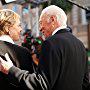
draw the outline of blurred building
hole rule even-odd
[[[68,25],[72,28],[72,32],[76,37],[82,41],[86,48],[88,48],[88,22],[86,18],[86,11],[83,9],[75,5],[73,5],[72,10],[68,15]]]
[[[75,5],[73,5],[72,10],[69,14],[68,12],[68,24],[72,29],[72,33],[80,40],[81,40],[86,48],[88,57],[89,69],[90,72],[90,19],[88,18],[87,20],[86,14],[86,10],[83,9]]]

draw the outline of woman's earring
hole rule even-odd
[[[8,31],[9,36],[10,35],[10,31]]]

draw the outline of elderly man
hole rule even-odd
[[[8,76],[12,76],[13,79],[16,79],[20,82],[18,82],[23,88],[31,90],[85,90],[89,85],[88,74],[87,70],[87,66],[86,53],[85,48],[81,41],[79,40],[74,36],[71,33],[67,27],[67,17],[64,11],[60,8],[54,5],[53,5],[46,7],[42,12],[40,16],[40,21],[39,19],[40,25],[40,30],[44,35],[46,38],[42,46],[42,49],[40,59],[38,66],[38,69],[33,73],[32,74],[27,71],[19,69],[11,64],[12,65],[9,65],[10,59],[6,59],[9,61],[4,61],[2,58],[0,59],[1,63],[0,62],[1,68],[4,68],[4,70],[0,70],[4,73],[5,73],[4,71],[5,69],[8,73]]]

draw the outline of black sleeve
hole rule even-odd
[[[53,87],[55,83],[58,79],[59,73],[60,73],[61,61],[61,51],[62,50],[58,49],[58,46],[50,40],[51,41],[45,41],[42,46],[42,49],[40,57],[41,55],[40,60],[38,67],[43,70],[43,71],[45,74],[47,78],[51,88],[53,88]]]
[[[38,73],[33,73],[31,74],[27,71],[26,70],[22,70],[14,66],[12,67],[11,67],[8,75],[10,79],[11,80],[16,83],[16,85],[20,86],[21,87],[26,90],[50,90],[49,87],[48,81],[47,80],[45,76],[41,71],[41,73],[39,72],[40,73],[36,72]]]
[[[88,57],[86,57],[86,65],[84,77],[82,86],[82,90],[89,90],[90,88],[89,76],[88,65]]]

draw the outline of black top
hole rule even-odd
[[[14,63],[14,65],[22,69],[27,70],[30,72],[33,72],[32,65],[32,59],[30,54],[28,50],[27,49],[17,45],[4,41],[0,41],[0,56],[3,57],[5,56],[5,53],[8,53],[10,57],[11,58],[13,63]],[[15,90],[19,88],[20,87],[18,87],[15,85],[13,84],[12,86],[12,82],[9,80],[8,76],[7,76],[0,72],[0,90],[14,90],[15,88]]]

